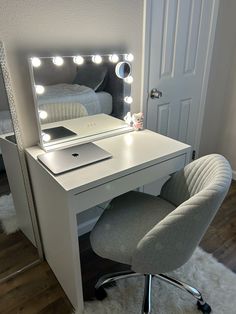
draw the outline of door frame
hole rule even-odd
[[[142,70],[141,93],[141,109],[144,113],[144,126],[147,127],[147,112],[148,108],[149,86],[149,70],[150,64],[151,44],[152,22],[152,8],[153,2],[159,0],[144,0],[143,13],[143,27],[142,50]],[[200,143],[205,109],[208,84],[209,77],[214,43],[216,26],[218,15],[219,8],[219,4],[220,0],[213,0],[213,8],[211,17],[210,28],[210,32],[209,39],[207,47],[206,62],[205,62],[200,101],[199,114],[199,118],[197,122],[197,128],[195,138],[195,143],[193,149],[197,150],[196,151],[196,157],[198,157]]]

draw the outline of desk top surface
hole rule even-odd
[[[46,169],[37,159],[38,155],[45,152],[37,146],[26,149],[28,157],[38,163],[46,173],[48,173],[64,190],[79,193],[98,185],[105,183],[120,177],[164,161],[189,152],[191,147],[188,145],[148,130],[141,131],[136,131],[95,141],[94,143],[110,153],[114,157],[103,161],[70,171],[66,173],[55,176]]]

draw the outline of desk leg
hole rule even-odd
[[[80,261],[78,237],[77,232],[77,227],[76,214],[71,205],[70,197],[67,192],[62,189],[44,170],[43,172],[39,165],[34,163],[30,169],[35,201],[42,239],[43,247],[46,259],[77,313],[82,313],[84,305],[83,299],[82,284]]]
[[[66,273],[69,271],[71,274],[73,281],[74,279],[74,284],[72,287],[73,290],[70,293],[68,290],[67,294],[73,306],[77,312],[75,314],[79,314],[83,312],[84,306],[83,294],[82,285],[82,276],[81,271],[80,254],[78,237],[77,224],[77,216],[75,212],[71,210],[70,220],[71,240],[71,259],[69,262],[69,266],[68,264],[69,269],[67,269]],[[76,295],[73,295],[75,291]]]
[[[76,311],[76,314],[82,313],[84,307],[82,285],[82,279],[80,262],[79,245],[77,230],[77,221],[75,212],[67,206],[63,207],[63,201],[60,206],[58,203],[56,207],[57,215],[54,211],[54,219],[48,212],[47,217],[47,224],[53,218],[55,222],[47,226],[48,231],[44,231],[43,240],[45,251],[45,256],[50,266],[62,287],[73,306]],[[46,240],[47,233],[48,235]]]

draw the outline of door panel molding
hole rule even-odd
[[[174,58],[176,46],[176,32],[178,20],[178,0],[168,0],[164,2],[163,9],[163,17],[162,40],[162,45],[160,73],[160,78],[165,77],[173,76],[174,67],[173,69],[174,62]]]
[[[197,53],[199,41],[200,26],[202,18],[202,14],[203,6],[202,0],[199,2],[191,0],[191,4],[190,13],[189,17],[187,43],[185,58],[184,72],[182,73],[194,73],[196,64]],[[197,12],[196,16],[192,12]]]
[[[162,105],[158,106],[158,118],[157,116],[158,125],[157,129],[159,134],[166,135],[166,137],[169,133],[169,119],[170,113],[169,108],[170,104],[168,103],[164,103],[166,104],[160,104]]]
[[[183,100],[180,101],[180,120],[178,134],[178,140],[181,141],[185,142],[187,139],[188,121],[189,121],[190,109],[192,103],[192,99],[190,98]]]

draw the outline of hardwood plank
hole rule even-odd
[[[20,232],[16,232],[8,235],[2,232],[1,234],[0,232],[0,251],[1,251],[12,245],[13,245],[18,242],[22,240],[22,236]]]
[[[45,308],[38,312],[40,314],[71,314],[72,312],[72,307],[68,300],[68,299],[61,297],[52,303],[45,307]]]
[[[11,279],[5,282],[0,285],[0,313],[7,314],[24,313],[22,314],[47,313],[54,313],[61,314],[72,313],[72,307],[64,292],[47,263],[45,262],[32,268],[14,278]]]
[[[17,271],[30,264],[38,259],[38,254],[37,250],[29,240],[25,236],[20,230],[16,232],[8,235],[4,233],[0,226],[0,279],[1,279]],[[0,172],[0,197],[10,193],[10,189],[7,177],[6,172]]]
[[[1,279],[17,271],[30,264],[38,259],[38,251],[33,245],[25,236],[20,230],[12,234],[8,235],[0,232],[0,279]]]
[[[0,294],[1,296],[6,294],[10,292],[15,289],[19,289],[19,287],[27,286],[31,281],[37,281],[39,277],[44,277],[46,280],[50,275],[54,276],[50,269],[49,265],[45,262],[44,262],[39,265],[33,267],[33,268],[29,269],[25,272],[15,277],[1,283],[0,286]],[[1,297],[0,300],[1,302]]]
[[[206,251],[213,254],[213,256],[228,267],[236,273],[236,181],[232,181],[230,189],[221,207],[218,212],[207,231],[200,244],[201,247]]]
[[[47,308],[50,309],[50,307],[53,303],[58,301],[58,298],[62,297],[63,293],[61,289],[58,285],[56,281],[55,281],[54,285],[50,285],[49,287],[44,290],[42,288],[41,292],[35,295],[31,298],[24,302],[19,305],[17,309],[17,313],[21,313],[28,314],[37,313],[45,311]],[[15,314],[16,312],[16,308],[13,309],[13,310],[8,313],[10,314]],[[46,303],[46,308],[45,306]],[[59,312],[62,313],[64,312]]]

